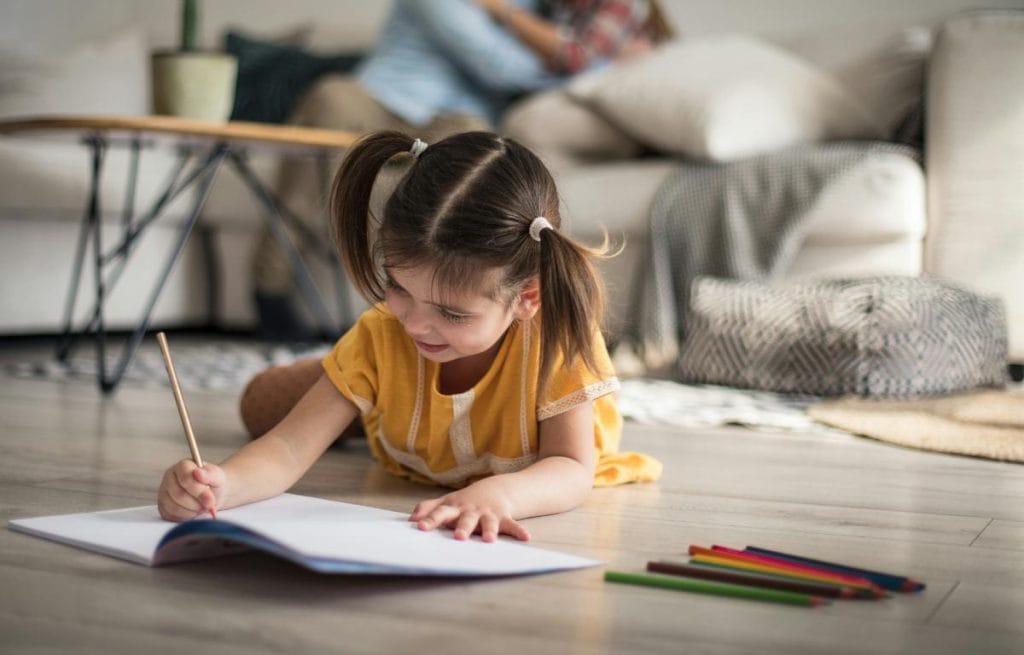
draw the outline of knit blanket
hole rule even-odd
[[[686,330],[684,320],[693,281],[700,276],[773,282],[785,273],[804,242],[807,215],[823,189],[864,160],[881,153],[897,153],[919,161],[919,151],[907,146],[883,142],[835,142],[805,145],[726,164],[683,162],[665,180],[657,192],[649,216],[648,256],[643,259],[621,343],[639,357],[647,374],[672,374]]]

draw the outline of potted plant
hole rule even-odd
[[[211,121],[224,122],[230,117],[234,99],[237,71],[237,60],[232,56],[223,52],[203,51],[198,48],[200,25],[199,0],[181,0],[180,46],[178,50],[154,52],[152,56],[153,92],[154,113]]]

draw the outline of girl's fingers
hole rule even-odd
[[[188,495],[178,484],[176,479],[169,471],[165,476],[158,497],[158,507],[161,517],[168,520],[182,521],[193,517],[200,512],[195,503],[195,499]]]
[[[492,514],[484,514],[480,520],[481,535],[484,542],[494,542],[497,538],[500,527],[500,523],[496,516]]]
[[[423,518],[418,523],[418,527],[422,530],[430,530],[456,519],[461,514],[458,508],[448,505],[438,505]]]
[[[196,468],[192,470],[192,476],[194,480],[204,485],[215,488],[224,486],[225,480],[225,476],[223,471],[219,466],[212,464],[205,464],[203,468]]]
[[[192,469],[187,472],[175,469],[175,479],[181,490],[198,501],[204,492],[210,489],[208,485],[202,483],[195,479],[195,472],[199,469]]]
[[[440,504],[442,499],[433,499],[419,502],[415,507],[409,518],[410,521],[419,521],[426,517],[436,506]]]
[[[511,536],[522,541],[527,541],[531,538],[529,532],[518,522],[511,518],[505,518],[501,520],[500,528],[500,532]]]
[[[468,511],[461,514],[457,522],[454,532],[455,539],[460,540],[466,540],[472,535],[480,521],[480,515],[476,512]]]

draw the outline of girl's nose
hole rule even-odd
[[[419,307],[415,304],[411,303],[404,314],[402,321],[407,332],[413,336],[422,336],[427,334],[431,328],[428,319],[429,308]]]

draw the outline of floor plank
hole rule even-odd
[[[606,567],[557,574],[488,580],[373,579],[317,575],[269,557],[250,554],[153,570],[6,530],[0,531],[0,588],[8,590],[0,600],[0,651],[16,653],[187,651],[222,653],[314,652],[636,653],[1003,653],[1024,651],[1024,632],[1018,619],[1024,602],[1024,466],[908,450],[852,436],[761,432],[738,428],[684,430],[628,425],[624,447],[651,453],[666,464],[661,483],[594,490],[583,506],[569,513],[529,520],[536,545],[604,559]],[[166,390],[125,388],[105,399],[87,382],[59,383],[2,378],[0,382],[0,519],[152,504],[162,470],[187,453],[173,401]],[[874,602],[838,602],[814,610],[604,583],[603,569],[641,570],[649,559],[681,557],[689,543],[762,546],[911,575],[928,583],[925,591]],[[439,490],[392,478],[375,465],[362,440],[331,448],[293,491],[406,512]],[[232,394],[188,392],[189,409],[207,459],[218,461],[245,442]]]

